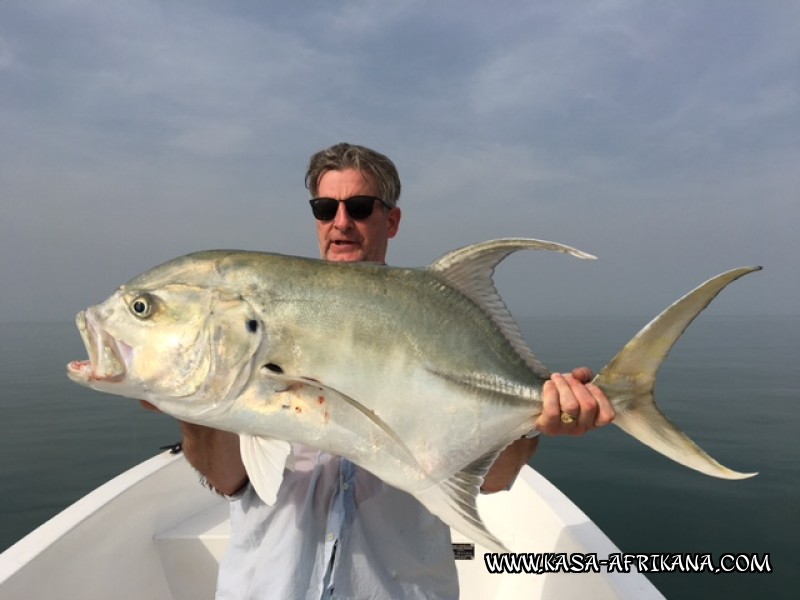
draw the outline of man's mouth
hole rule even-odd
[[[329,245],[328,252],[333,255],[349,253],[360,251],[361,247],[361,243],[353,240],[343,240],[332,240]]]

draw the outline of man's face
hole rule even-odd
[[[332,261],[366,261],[385,262],[388,240],[397,234],[401,213],[399,208],[385,209],[381,203],[376,201],[371,215],[365,219],[355,220],[348,215],[343,202],[339,202],[338,211],[332,221],[317,221],[317,232],[321,258]],[[323,174],[318,183],[318,196],[341,200],[360,195],[379,197],[379,190],[369,175],[354,169],[328,171]]]

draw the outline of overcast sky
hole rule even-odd
[[[389,248],[391,264],[421,266],[456,247],[496,237],[528,236],[568,243],[600,257],[596,262],[530,252],[513,257],[498,270],[498,285],[516,314],[653,314],[708,277],[738,265],[762,264],[766,269],[731,286],[713,306],[715,314],[797,314],[800,310],[800,3],[788,1],[523,1],[515,2],[413,1],[208,1],[2,0],[0,14],[0,320],[70,320],[78,310],[104,299],[119,284],[166,259],[204,248],[244,248],[316,256],[316,243],[303,177],[309,154],[339,141],[365,144],[391,156],[403,180],[401,232]]]

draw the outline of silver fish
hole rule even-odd
[[[506,256],[520,249],[547,249],[583,258],[595,257],[565,245],[529,239],[500,239],[450,252],[426,268],[408,269],[365,263],[339,263],[257,252],[209,251],[177,258],[134,278],[105,301],[78,314],[77,323],[90,358],[68,364],[68,376],[75,382],[105,392],[147,400],[166,413],[183,420],[240,434],[242,456],[253,486],[265,501],[274,502],[293,441],[343,456],[412,495],[447,524],[490,549],[503,550],[503,544],[486,529],[476,509],[476,496],[488,468],[507,445],[531,430],[541,410],[541,389],[550,374],[531,352],[492,282],[493,270]],[[659,411],[652,396],[657,369],[682,332],[727,284],[761,267],[743,267],[714,277],[668,308],[637,334],[594,379],[616,408],[615,424],[642,442],[678,462],[711,476],[734,479],[755,475],[731,471],[707,455]]]

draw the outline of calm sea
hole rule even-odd
[[[703,476],[666,460],[612,427],[582,438],[544,439],[533,464],[590,515],[623,551],[642,553],[711,553],[715,558],[727,553],[769,554],[772,572],[759,574],[659,573],[649,577],[668,598],[794,598],[800,588],[800,395],[800,317],[723,317],[704,314],[695,322],[664,364],[659,376],[657,398],[663,411],[716,459],[736,470],[761,472],[758,477],[743,481],[722,481]],[[6,547],[106,480],[158,452],[158,448],[180,438],[176,424],[170,418],[143,410],[133,401],[103,395],[73,385],[64,374],[66,362],[86,355],[73,324],[0,324],[0,550]],[[648,319],[626,318],[527,319],[520,323],[537,356],[554,371],[584,364],[598,370]]]

